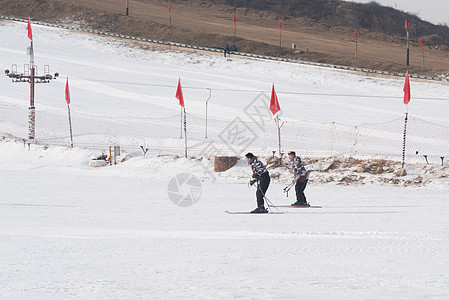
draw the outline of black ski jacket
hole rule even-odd
[[[263,174],[268,172],[264,164],[260,161],[259,162],[258,158],[255,156],[254,155],[250,162],[251,168],[253,173],[253,177],[259,179]]]
[[[308,179],[308,174],[304,166],[301,161],[300,157],[299,156],[295,156],[293,160],[293,172],[294,170],[295,180],[298,176],[300,177],[299,179],[300,181],[304,181]]]

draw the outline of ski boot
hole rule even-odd
[[[258,207],[252,211],[250,212],[253,213],[268,213],[268,211],[263,205]]]

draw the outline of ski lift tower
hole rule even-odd
[[[27,49],[27,54],[30,55],[30,64],[24,64],[24,73],[17,73],[17,65],[13,64],[11,70],[5,70],[5,75],[12,79],[12,83],[19,82],[26,82],[30,83],[30,96],[29,117],[28,122],[29,126],[29,130],[28,139],[32,142],[35,138],[35,107],[34,103],[35,91],[35,83],[49,83],[52,79],[56,79],[59,75],[59,72],[52,75],[49,72],[50,68],[48,64],[44,66],[44,75],[38,76],[36,72],[37,68],[34,63],[34,57],[33,42],[31,39],[31,45]]]

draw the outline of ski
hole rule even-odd
[[[322,208],[322,206],[314,206],[310,205],[312,206],[300,205],[269,205],[269,207],[282,208]]]
[[[246,211],[230,211],[226,210],[225,213],[230,214],[252,214],[256,215],[273,214],[283,214],[284,212],[277,211],[277,212],[258,213],[253,213]]]

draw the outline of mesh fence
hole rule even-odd
[[[260,119],[250,118],[255,121],[244,120],[244,116],[238,116],[231,121],[210,120],[186,114],[186,133],[180,115],[162,118],[119,118],[107,116],[97,116],[71,111],[74,146],[106,151],[109,146],[116,145],[129,152],[140,151],[141,147],[149,149],[149,153],[185,155],[185,134],[187,134],[187,151],[189,156],[211,157],[216,155],[223,156],[242,156],[249,151],[264,156],[273,155],[273,151],[279,152],[279,137],[278,125],[270,115],[264,114]],[[402,159],[404,131],[404,117],[387,122],[352,126],[335,123],[324,123],[304,121],[290,122],[279,121],[280,132],[281,152],[296,150],[301,156],[314,157],[322,157],[348,155],[359,158],[370,157],[398,160]],[[438,125],[410,116],[407,121],[406,136],[406,161],[417,162],[441,163],[441,157],[449,157],[449,127]],[[63,145],[70,145],[68,111],[36,110],[36,141],[42,144]],[[0,131],[25,139],[28,134],[28,108],[23,106],[0,104]]]

